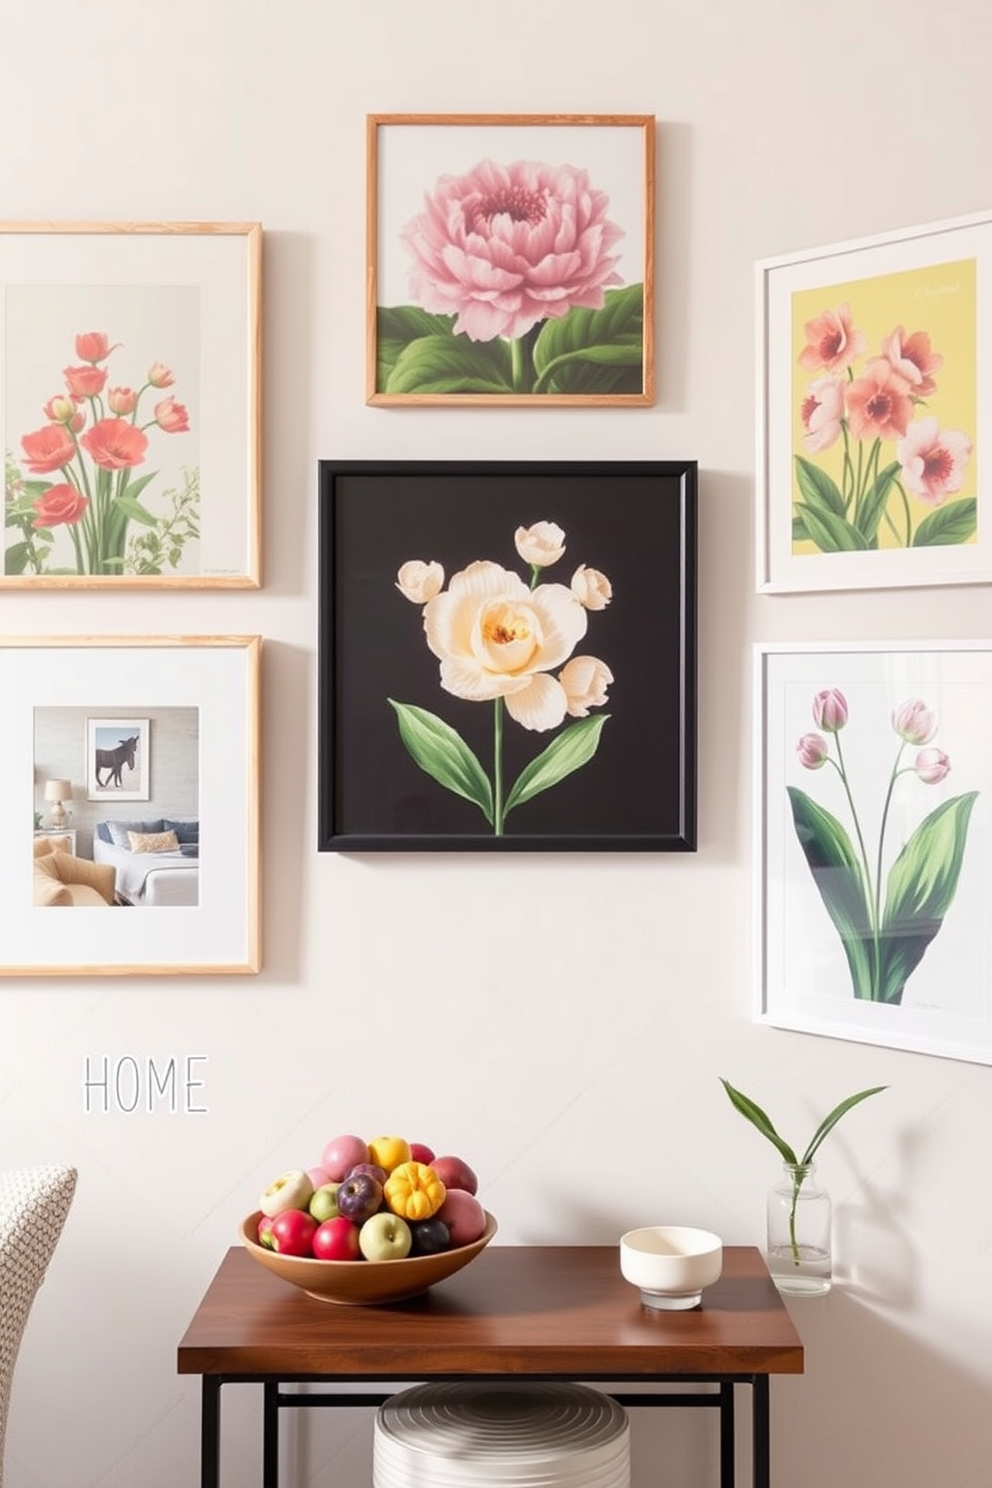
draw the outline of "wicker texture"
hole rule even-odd
[[[77,1176],[76,1169],[55,1165],[45,1165],[0,1173],[0,1488],[3,1482],[3,1452],[14,1367],[30,1310],[60,1236],[73,1198]]]

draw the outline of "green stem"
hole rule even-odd
[[[881,898],[883,847],[887,823],[895,782],[901,772],[898,765],[905,745],[904,741],[900,743],[891,773],[884,804],[879,833],[876,872],[875,897],[875,924],[880,928],[881,918]]]
[[[800,1164],[790,1168],[790,1175],[793,1183],[792,1198],[789,1217],[789,1233],[790,1245],[794,1265],[798,1268],[801,1263],[801,1255],[797,1235],[797,1208],[799,1195],[802,1184],[809,1171],[808,1166]]]
[[[839,733],[834,733],[838,757],[838,769],[851,812],[861,855],[863,870],[865,874],[865,898],[871,924],[874,949],[874,957],[872,971],[872,1002],[877,1000],[879,974],[879,928],[875,905],[875,895],[869,861],[860,822],[851,791],[844,763]]]
[[[503,735],[503,700],[501,696],[494,699],[494,793],[493,810],[494,836],[503,836],[504,814],[502,772]]]

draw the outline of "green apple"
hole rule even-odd
[[[389,1211],[379,1211],[363,1222],[359,1231],[359,1244],[363,1255],[370,1261],[386,1261],[403,1259],[409,1254],[412,1243],[412,1233],[410,1227],[403,1218]]]
[[[328,1219],[338,1217],[339,1211],[337,1200],[337,1193],[340,1186],[339,1182],[330,1182],[322,1185],[315,1190],[309,1204],[309,1212],[317,1220],[319,1225]]]

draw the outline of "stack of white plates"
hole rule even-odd
[[[606,1395],[581,1385],[502,1380],[498,1381],[425,1384],[395,1395],[377,1411],[374,1436],[373,1488],[472,1488],[495,1484],[505,1488],[630,1488],[629,1422],[623,1408]]]

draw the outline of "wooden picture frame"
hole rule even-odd
[[[4,451],[6,528],[0,588],[91,588],[242,589],[260,586],[261,376],[261,225],[256,222],[89,223],[0,221],[0,447]]]
[[[646,405],[654,402],[654,193],[655,117],[651,115],[374,114],[367,117],[367,403],[378,405]]]
[[[0,976],[198,975],[255,973],[261,966],[259,900],[259,636],[0,637],[0,676],[8,717],[0,742],[0,766],[10,787],[0,801],[0,883],[9,915],[0,955]],[[138,735],[144,791],[88,798],[89,749],[101,719],[125,722]],[[67,844],[45,831],[39,855],[32,823],[48,779],[63,779],[72,787],[66,805],[74,836]],[[96,912],[54,916],[48,908],[88,908]],[[156,744],[149,762],[148,738]]]
[[[756,589],[760,592],[806,592],[980,583],[992,579],[990,523],[982,517],[979,477],[983,449],[989,448],[990,415],[979,391],[992,361],[992,327],[981,309],[979,286],[992,270],[992,214],[986,212],[762,260],[757,265],[756,295],[758,364]]]
[[[694,851],[696,825],[696,466],[694,462],[320,462],[319,850]]]

